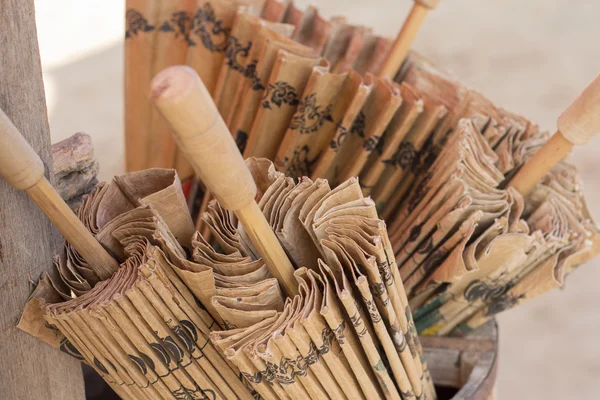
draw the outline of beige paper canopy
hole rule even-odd
[[[445,319],[452,319],[443,329],[438,316],[417,326],[424,330],[446,333],[486,310],[492,310],[479,323],[520,300],[507,300],[504,295],[528,276],[538,276],[539,263],[555,258],[553,284],[540,283],[540,288],[560,285],[565,272],[562,257],[581,261],[595,253],[597,230],[582,207],[562,207],[566,204],[582,203],[577,174],[566,161],[559,164],[524,198],[506,186],[521,171],[539,162],[523,167],[550,137],[524,117],[495,106],[481,94],[470,89],[415,52],[409,52],[393,81],[379,75],[388,70],[399,44],[375,35],[370,28],[349,24],[342,16],[325,20],[313,6],[303,13],[292,4],[273,1],[251,3],[249,8],[235,9],[234,3],[219,1],[204,3],[194,32],[207,32],[219,21],[224,29],[207,36],[207,43],[217,43],[223,34],[230,37],[226,47],[211,54],[223,64],[212,75],[195,65],[211,93],[244,157],[265,156],[273,160],[276,168],[295,179],[308,175],[313,182],[311,189],[324,177],[332,188],[356,175],[363,195],[370,195],[388,226],[390,242],[411,303],[418,308],[428,304],[418,315],[435,312],[449,284],[463,289],[461,304]],[[539,262],[517,258],[486,260],[491,269],[480,267],[481,252],[492,252],[496,243],[519,234],[522,253],[535,247]],[[197,226],[207,240],[215,233],[203,216],[213,198],[204,188],[196,193]],[[593,109],[595,92],[591,88],[568,113],[570,123],[560,123],[564,130],[581,132],[576,120],[581,117],[584,103]],[[316,258],[313,248],[300,255],[281,227],[294,227],[277,216],[276,234],[288,253],[307,262]],[[464,292],[465,282],[476,276],[488,293],[471,305]],[[435,8],[437,2],[417,2],[404,28],[411,32],[427,9]],[[236,16],[228,19],[222,16],[226,6]],[[584,113],[584,127],[594,127]],[[277,190],[289,190],[288,182]],[[511,184],[520,190],[522,186],[515,181]],[[504,274],[500,281],[493,274]]]

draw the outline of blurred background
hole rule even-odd
[[[544,128],[553,131],[559,114],[600,70],[600,47],[597,42],[600,32],[600,2],[587,0],[504,0],[500,1],[453,0],[442,1],[438,9],[430,13],[417,37],[415,48],[471,87],[480,91],[496,104],[538,123]],[[54,143],[80,131],[91,134],[101,167],[100,177],[103,181],[123,172],[124,158],[123,131],[123,70],[124,0],[36,0],[36,18],[52,138]],[[564,291],[555,291],[500,315],[500,355],[498,393],[501,399],[591,399],[600,397],[600,344],[597,339],[600,328],[600,258],[569,275]],[[412,0],[295,0],[298,6],[316,4],[325,16],[344,14],[352,23],[372,26],[378,33],[394,37],[412,5]],[[583,148],[577,148],[570,159],[581,169],[587,198],[592,214],[600,221],[600,150],[600,135]]]

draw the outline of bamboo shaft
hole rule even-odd
[[[244,227],[248,235],[272,273],[278,280],[286,293],[290,296],[298,295],[297,284],[294,275],[294,269],[286,254],[258,206],[256,202],[252,202],[247,206],[234,212]]]
[[[388,56],[384,62],[379,72],[379,77],[388,77],[393,80],[395,76],[406,56],[411,45],[429,10],[429,8],[419,3],[415,2],[410,12],[393,45]]]
[[[600,74],[594,78],[582,92],[561,115],[557,120],[558,130],[550,139],[519,171],[509,184],[522,194],[527,195],[544,176],[559,162],[565,158],[574,145],[582,145],[588,143],[594,135],[600,132]]]
[[[92,235],[55,190],[44,176],[40,181],[25,191],[50,220],[67,240],[87,262],[92,269],[97,273],[99,278],[103,280],[108,278],[119,268],[118,264]]]
[[[541,149],[523,166],[510,182],[509,186],[513,187],[523,195],[526,196],[545,175],[559,162],[565,158],[567,154],[571,151],[573,144],[566,139],[558,130]]]

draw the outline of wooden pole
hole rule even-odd
[[[290,296],[297,294],[297,283],[293,276],[294,268],[255,200],[256,192],[256,185],[233,139],[217,109],[208,91],[194,70],[185,66],[178,66],[165,69],[154,78],[151,85],[151,95],[155,104],[169,123],[179,148],[185,153],[196,173],[223,207],[234,212],[242,224],[255,247],[267,265],[273,276],[277,278],[283,290]]]
[[[416,0],[400,31],[390,51],[379,72],[379,77],[388,77],[393,80],[404,60],[416,35],[422,24],[427,14],[431,9],[435,9],[439,5],[439,0]]]
[[[550,139],[519,171],[508,184],[524,195],[527,195],[535,186],[555,165],[566,157],[574,145],[582,145],[587,143],[595,134],[600,133],[600,73],[561,115],[558,120],[558,130]]]
[[[52,271],[52,255],[57,253],[63,241],[58,233],[25,193],[13,189],[7,182],[0,179],[0,362],[3,366],[0,375],[0,399],[28,399],[79,400],[84,399],[84,389],[80,362],[15,328],[20,313],[32,289],[31,281],[36,279],[44,271]],[[40,156],[45,168],[46,177],[52,170],[49,130],[35,24],[34,0],[0,0],[0,42],[2,46],[0,61],[0,106],[14,123]]]

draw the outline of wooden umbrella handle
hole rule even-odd
[[[509,184],[522,194],[527,195],[544,176],[559,162],[565,158],[574,145],[582,145],[588,143],[594,135],[600,132],[600,73],[561,115],[558,119],[558,130],[542,148],[522,167]]]
[[[197,175],[223,206],[235,213],[273,275],[278,279],[283,289],[289,295],[297,295],[297,284],[293,275],[294,269],[282,247],[255,201],[256,185],[231,135],[206,88],[195,71],[187,66],[174,66],[166,69],[156,75],[151,84],[151,96],[156,106],[170,124],[177,143],[192,165]]]
[[[439,4],[439,0],[416,0],[412,8],[394,42],[379,72],[379,77],[387,77],[393,80],[404,60],[417,33],[429,11],[436,8]]]
[[[44,176],[45,169],[41,159],[2,110],[0,110],[0,176],[16,189],[25,191],[52,222],[65,238],[77,251],[102,280],[109,278],[120,266],[99,243],[81,222]]]
[[[173,135],[180,148],[187,156],[197,174],[225,208],[234,211],[245,207],[255,200],[256,187],[252,176],[247,168],[234,140],[225,125],[208,91],[194,70],[185,66],[168,67],[157,75],[151,83],[151,96],[156,106],[173,128]]]

